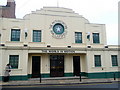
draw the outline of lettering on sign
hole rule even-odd
[[[75,51],[73,50],[42,50],[42,53],[75,53]]]

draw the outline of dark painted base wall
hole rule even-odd
[[[87,77],[90,78],[115,78],[113,77],[117,78],[120,78],[120,72],[103,72],[101,73],[87,73]]]
[[[0,77],[0,81],[2,81],[2,77]]]
[[[95,73],[89,73],[83,72],[82,71],[81,76],[85,76],[91,79],[100,78],[115,78],[113,77],[117,78],[120,78],[120,72],[109,72]],[[10,76],[10,80],[16,81],[19,80],[27,80],[33,76],[30,74],[22,76]],[[66,73],[65,72],[64,77],[70,77],[75,75],[72,73]],[[43,74],[42,73],[41,78],[45,78],[50,77],[50,74]],[[3,79],[3,77],[0,77],[0,81],[4,80]]]

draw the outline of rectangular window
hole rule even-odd
[[[11,29],[11,41],[20,41],[20,29]]]
[[[82,32],[75,32],[75,43],[82,43]]]
[[[17,69],[18,67],[19,59],[19,55],[10,55],[9,58],[9,62],[11,66],[13,69]]]
[[[95,67],[101,67],[101,55],[94,55],[95,65]]]
[[[99,38],[99,33],[93,33],[93,43],[100,43]]]
[[[41,30],[33,30],[33,42],[41,42]]]
[[[118,66],[117,55],[111,55],[112,62],[112,66]]]

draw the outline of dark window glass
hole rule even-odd
[[[95,67],[101,67],[101,56],[99,55],[95,55],[94,57],[95,63]]]
[[[20,29],[12,29],[11,32],[11,41],[20,41]]]
[[[117,55],[111,55],[112,61],[112,66],[118,66]]]
[[[75,43],[82,43],[82,32],[75,32]]]
[[[100,43],[99,38],[99,33],[93,33],[93,43]]]
[[[17,69],[18,68],[19,56],[20,55],[10,55],[9,58],[9,62],[11,66],[13,69]]]
[[[41,30],[33,30],[33,42],[41,42]]]

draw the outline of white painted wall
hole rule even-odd
[[[71,9],[61,8],[50,8],[47,7],[40,10],[33,12],[32,13],[25,16],[24,19],[16,19],[0,18],[0,32],[2,36],[1,37],[1,43],[4,44],[6,49],[1,51],[1,48],[0,51],[0,68],[2,65],[2,69],[0,69],[0,75],[3,73],[5,66],[9,61],[9,55],[18,55],[20,56],[19,63],[19,68],[17,69],[13,69],[11,73],[11,75],[24,75],[31,74],[32,72],[32,56],[35,55],[41,56],[41,64],[42,68],[41,69],[42,73],[50,73],[50,64],[49,55],[47,54],[28,54],[31,52],[38,53],[41,51],[34,49],[29,49],[34,47],[41,48],[46,48],[47,45],[51,45],[51,47],[55,47],[59,49],[63,47],[72,46],[72,47],[77,49],[77,50],[81,51],[81,48],[86,48],[88,44],[92,46],[91,50],[93,48],[97,48],[104,49],[104,45],[106,45],[106,34],[105,25],[103,24],[97,24],[89,23],[89,21],[80,15],[75,13]],[[92,51],[87,51],[87,53],[83,55],[83,53],[81,53],[77,54],[81,57],[81,68],[82,72],[102,72],[106,71],[107,72],[117,71],[119,67],[113,67],[111,66],[111,62],[110,55],[114,55],[113,54],[117,55],[119,53],[115,50],[111,51],[98,51],[90,50]],[[60,20],[66,24],[67,26],[67,30],[66,28],[67,33],[64,39],[57,39],[53,37],[52,36],[50,26],[55,20]],[[74,54],[64,54],[65,56],[65,71],[66,73],[73,72],[73,65],[72,56],[76,54]],[[20,29],[21,33],[20,42],[12,42],[10,41],[11,37],[11,29]],[[32,42],[32,36],[33,30],[41,30],[42,32],[42,42]],[[94,67],[94,55],[98,55],[102,55],[102,67]],[[82,32],[83,43],[79,44],[75,44],[75,32]],[[93,44],[92,32],[93,33],[94,33],[96,32],[100,33],[100,44]],[[92,33],[91,34],[90,42],[87,41],[86,34],[88,32]],[[28,31],[28,36],[25,40],[25,36],[24,31],[26,28]],[[23,48],[23,44],[28,44],[28,48]],[[15,47],[20,48],[22,49],[11,49]],[[118,48],[119,47],[115,47],[111,46],[110,48]]]

